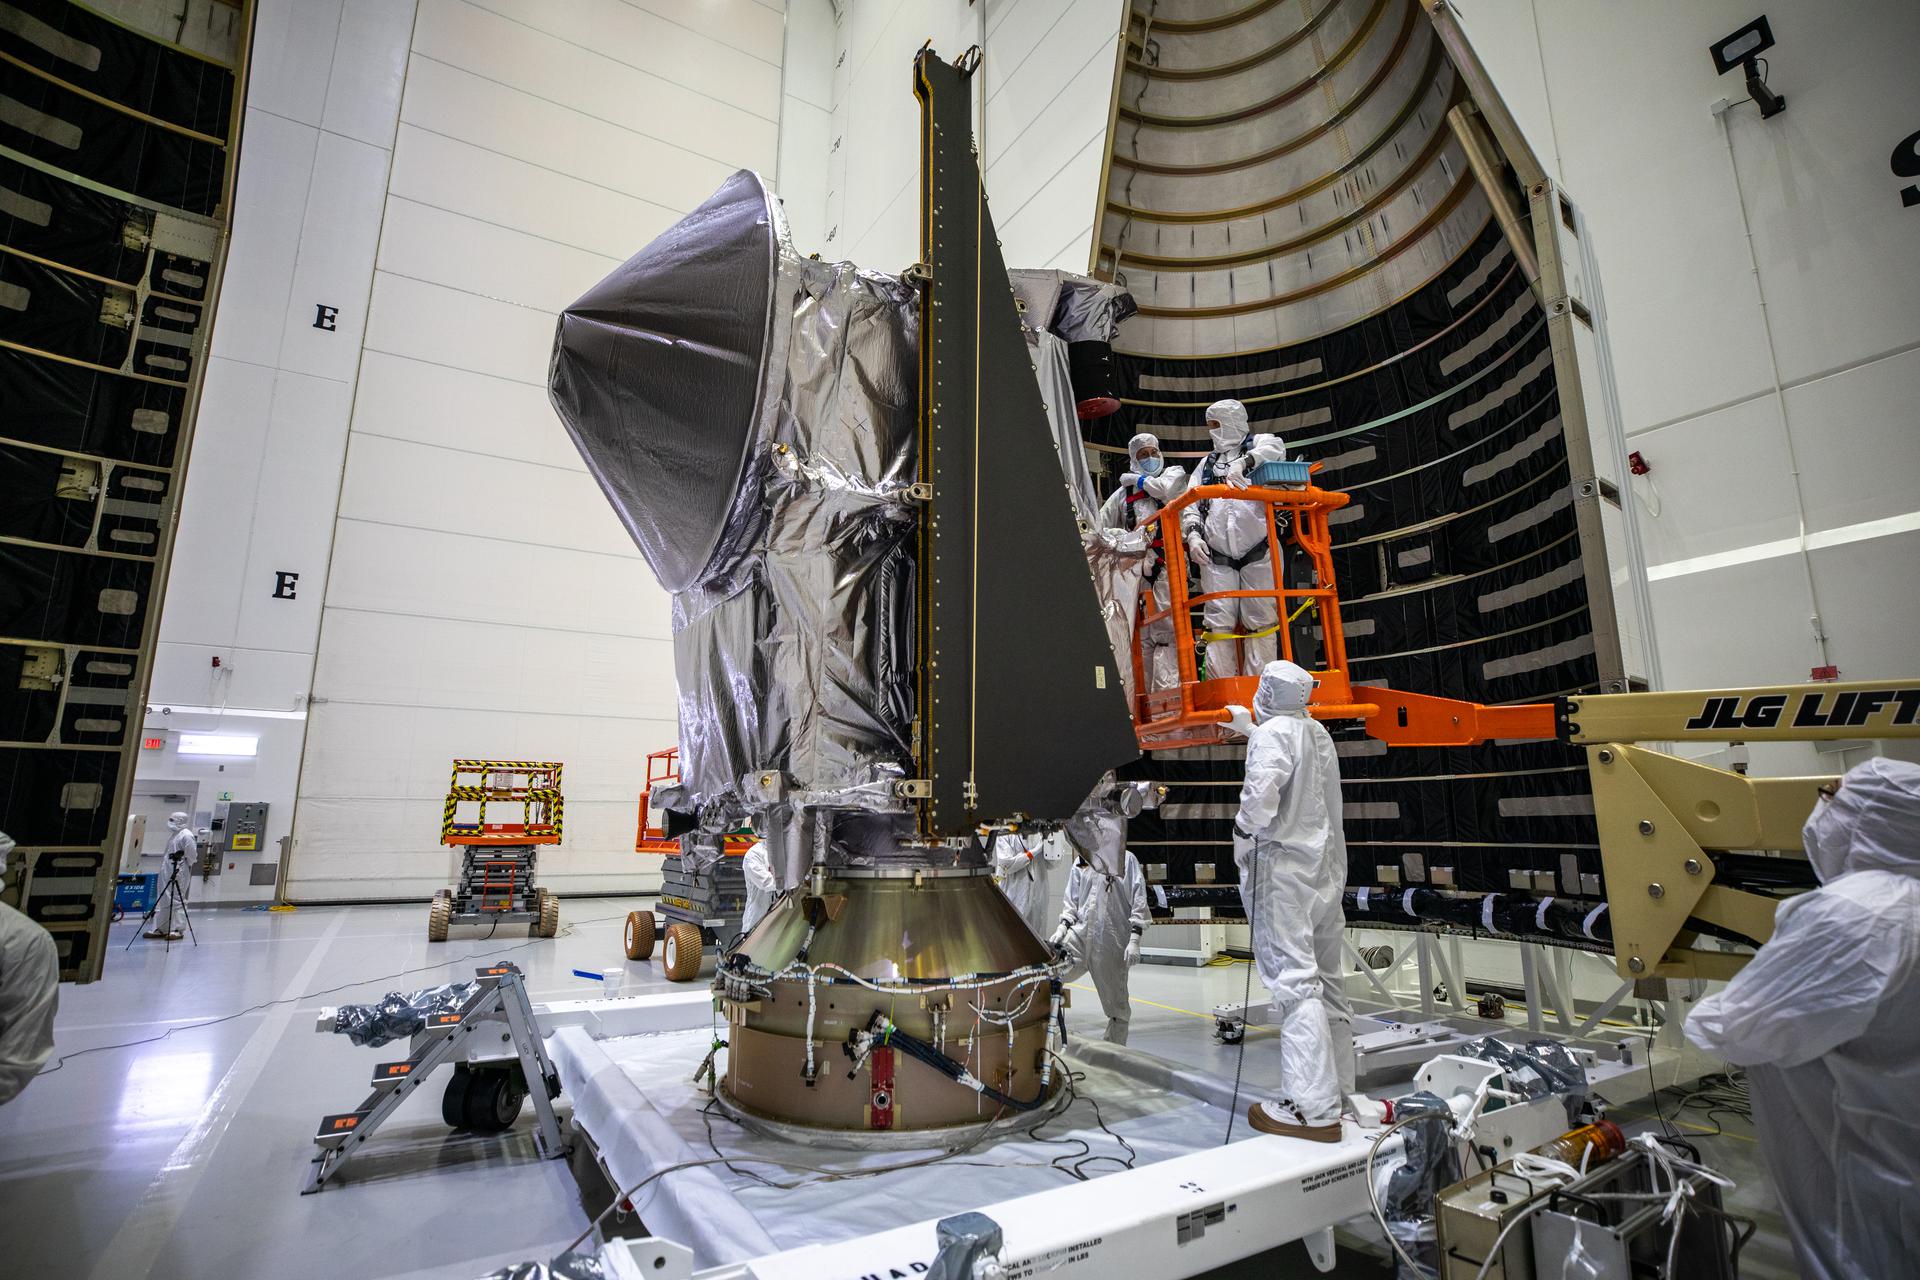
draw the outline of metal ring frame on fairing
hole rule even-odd
[[[1484,160],[1470,135],[1511,121],[1440,0],[1228,0],[1133,0],[1118,57],[1090,273],[1126,282],[1141,307],[1115,342],[1129,386],[1119,416],[1089,430],[1091,449],[1111,458],[1133,431],[1154,430],[1172,458],[1205,454],[1204,406],[1237,394],[1254,414],[1253,431],[1280,431],[1293,446],[1377,444],[1378,461],[1317,482],[1355,498],[1334,526],[1356,681],[1495,703],[1625,687],[1598,499],[1579,498],[1520,559],[1463,553],[1443,570],[1436,562],[1503,507],[1541,502],[1549,485],[1578,492],[1595,471],[1576,366],[1558,350],[1569,320],[1525,298],[1544,266],[1506,205],[1526,192],[1532,160],[1506,152],[1522,191],[1483,186]],[[1396,766],[1344,754],[1353,889],[1396,890],[1406,861],[1406,888],[1498,894],[1502,907],[1531,893],[1602,902],[1597,843],[1578,753],[1548,745],[1398,752]],[[1136,774],[1173,785],[1168,809],[1136,823],[1132,846],[1164,870],[1164,887],[1204,889],[1191,864],[1227,860],[1225,822],[1205,816],[1237,781],[1238,764],[1221,747],[1149,759]],[[1506,431],[1518,436],[1564,422],[1544,451],[1566,459],[1489,502],[1460,481],[1457,457]],[[1499,682],[1449,679],[1481,668],[1516,631],[1549,625],[1593,636],[1594,656]],[[1447,438],[1418,414],[1482,375],[1495,386],[1538,361],[1543,375],[1506,409]],[[1468,581],[1557,573],[1554,617],[1473,614]],[[1417,581],[1354,572],[1416,534],[1435,542],[1434,576]],[[1463,802],[1461,787],[1569,815],[1511,821],[1492,799]],[[1517,430],[1504,417],[1524,400],[1530,415]],[[1459,928],[1451,910],[1426,927]]]
[[[1491,213],[1445,120],[1460,92],[1458,79],[1414,0],[1324,0],[1304,25],[1293,5],[1256,4],[1204,22],[1170,20],[1177,0],[1137,0],[1119,76],[1093,274],[1124,279],[1142,309],[1121,335],[1127,348],[1162,355],[1227,354],[1292,343],[1334,331],[1402,300],[1467,247]],[[1251,45],[1259,53],[1229,59]]]

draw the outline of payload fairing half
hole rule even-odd
[[[1118,460],[1134,431],[1153,431],[1174,459],[1206,452],[1205,406],[1224,396],[1245,402],[1255,430],[1283,435],[1292,455],[1320,464],[1319,483],[1351,496],[1330,524],[1352,680],[1491,704],[1529,703],[1581,692],[1621,692],[1656,682],[1624,454],[1605,355],[1604,311],[1580,210],[1537,161],[1446,0],[1133,0],[1119,53],[1091,274],[1124,283],[1141,307],[1115,342],[1127,394],[1117,415],[1088,426],[1089,447]],[[1349,830],[1349,919],[1401,926],[1486,919],[1485,931],[1562,942],[1543,900],[1586,914],[1606,903],[1592,797],[1581,753],[1558,742],[1512,742],[1392,751],[1356,724],[1335,727]],[[1209,802],[1241,772],[1235,749],[1158,752],[1135,772],[1171,787],[1166,806],[1134,824],[1133,844],[1174,901],[1238,911],[1232,890],[1213,882],[1231,864],[1229,824]],[[1402,908],[1464,893],[1447,918]]]

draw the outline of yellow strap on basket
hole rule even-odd
[[[1223,632],[1208,631],[1200,633],[1198,639],[1203,642],[1257,639],[1275,635],[1285,626],[1298,619],[1308,608],[1316,606],[1318,602],[1317,597],[1309,597],[1282,622],[1278,622],[1272,626],[1251,633]]]

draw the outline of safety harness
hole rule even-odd
[[[1232,456],[1222,465],[1215,462],[1221,456],[1218,450],[1209,453],[1201,465],[1198,483],[1202,485],[1221,483],[1219,476],[1232,462],[1245,458],[1250,453],[1253,437],[1251,433],[1242,438]],[[1268,555],[1270,543],[1264,534],[1257,543],[1240,556],[1233,556],[1217,550],[1213,552],[1213,563],[1241,572],[1250,564]],[[1199,521],[1203,527],[1209,517],[1213,499],[1202,499],[1194,505]],[[1285,527],[1277,523],[1276,528]],[[1285,518],[1276,515],[1277,520]]]
[[[1284,620],[1262,629],[1245,633],[1230,631],[1205,631],[1198,638],[1204,642],[1265,638],[1277,633],[1311,607],[1317,607],[1318,600],[1308,598]],[[1218,474],[1235,460],[1246,457],[1251,451],[1253,435],[1250,431],[1240,442],[1232,457],[1223,464],[1218,463],[1219,451],[1210,452],[1201,465],[1198,481],[1202,485],[1216,483]],[[1259,541],[1242,555],[1234,556],[1218,551],[1212,552],[1213,564],[1230,568],[1237,574],[1253,563],[1269,554],[1270,541],[1264,534]],[[1209,515],[1212,499],[1204,499],[1194,505],[1203,526]],[[1275,531],[1284,532],[1287,527],[1286,514],[1276,512]]]

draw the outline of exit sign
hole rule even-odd
[[[143,739],[142,744],[143,749],[150,750],[155,750],[162,749],[166,743],[163,737],[148,737]]]

